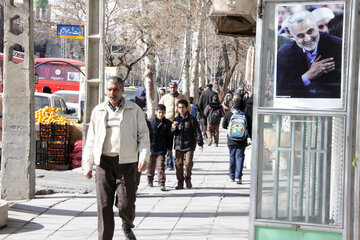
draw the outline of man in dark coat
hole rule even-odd
[[[278,50],[277,65],[277,70],[276,97],[307,98],[340,98],[341,94],[341,74],[342,42],[341,38],[327,34],[319,33],[316,22],[310,12],[306,11],[300,11],[291,16],[289,20],[289,27],[290,31],[294,37],[294,41],[283,46]]]
[[[199,104],[200,112],[203,113],[206,107],[212,102],[213,96],[217,95],[217,93],[213,91],[212,90],[213,85],[211,84],[207,84],[206,86],[206,90],[203,92],[202,93],[200,97]],[[204,136],[206,137],[207,120],[206,116],[202,116],[203,132]]]

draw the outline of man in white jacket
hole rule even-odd
[[[133,222],[135,218],[136,182],[136,171],[140,172],[146,170],[150,152],[149,132],[145,119],[144,113],[136,104],[126,100],[122,96],[124,91],[123,82],[120,77],[115,76],[107,79],[106,88],[108,100],[96,106],[92,112],[83,158],[82,166],[86,177],[90,179],[92,176],[93,165],[96,164],[96,185],[97,199],[98,221],[98,240],[112,239],[114,231],[114,216],[113,212],[114,196],[116,194],[115,204],[119,211],[119,215],[122,219],[122,226],[126,239],[136,239],[132,229],[134,226]]]

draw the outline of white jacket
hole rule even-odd
[[[185,95],[180,93],[179,92],[177,96],[175,96],[175,97],[170,94],[167,94],[162,97],[159,102],[159,104],[164,104],[166,107],[166,118],[172,121],[174,120],[178,113],[177,102],[182,99],[187,101],[188,102],[188,106],[187,110],[189,111],[190,115],[192,110],[190,105],[189,98]]]
[[[120,115],[120,141],[119,164],[133,163],[138,161],[138,151],[139,153],[139,161],[149,161],[150,151],[150,146],[149,131],[146,122],[144,112],[134,103],[124,99],[125,103],[122,111]],[[106,133],[106,128],[105,124],[107,113],[106,107],[108,103],[104,102],[95,107],[92,113],[87,135],[85,147],[83,151],[82,166],[84,172],[86,172],[93,169],[93,164],[99,165]]]

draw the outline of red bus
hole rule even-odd
[[[35,58],[35,73],[38,77],[38,81],[35,85],[35,91],[39,92],[43,92],[43,87],[48,86],[51,90],[52,93],[61,90],[74,90],[79,91],[80,85],[80,80],[81,74],[84,74],[80,68],[85,66],[85,63],[76,60],[59,58]],[[3,73],[3,64],[4,54],[0,52],[0,62],[1,60],[0,69],[0,75],[1,79],[0,83],[0,92],[4,91],[2,90]],[[13,62],[19,63],[23,62],[23,58],[13,57]]]
[[[52,93],[61,90],[72,90],[79,91],[81,74],[84,74],[80,68],[85,66],[85,63],[75,60],[70,59],[54,58],[36,58],[35,61],[35,73],[38,77],[38,82],[35,86],[35,90],[38,92],[43,92],[43,87],[48,86],[51,90]]]

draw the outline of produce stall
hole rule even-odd
[[[50,107],[46,107],[39,110],[35,113],[35,118],[36,126],[35,124],[36,138],[36,168],[41,169],[47,169],[66,170],[72,168],[81,167],[82,143],[82,125],[69,120],[59,115],[58,113],[61,109]]]

